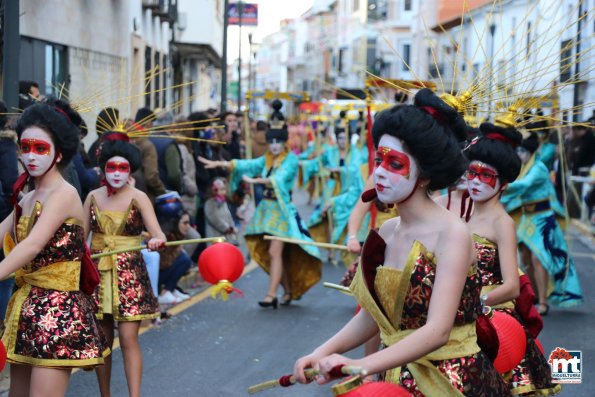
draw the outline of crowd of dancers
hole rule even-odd
[[[96,369],[102,396],[110,396],[111,354],[116,323],[130,396],[139,396],[143,363],[138,338],[141,321],[159,318],[159,304],[186,295],[175,288],[177,280],[187,269],[193,252],[176,250],[163,255],[162,263],[169,263],[158,283],[163,293],[156,292],[142,252],[105,253],[146,243],[148,251],[161,251],[168,239],[186,238],[190,223],[202,222],[205,233],[237,240],[240,205],[229,204],[228,195],[255,192],[257,204],[243,234],[250,257],[269,274],[269,285],[258,305],[265,309],[292,304],[321,280],[324,261],[316,242],[347,246],[342,259],[350,267],[344,281],[362,309],[333,337],[295,363],[294,375],[299,382],[313,381],[303,371],[310,367],[320,372],[315,379],[324,384],[337,364],[360,367],[384,381],[398,383],[414,396],[463,396],[551,395],[561,388],[551,381],[549,366],[536,341],[541,316],[548,314],[550,304],[565,307],[581,304],[583,297],[575,267],[556,216],[564,214],[550,179],[552,149],[544,138],[549,127],[537,120],[523,135],[517,125],[520,117],[512,110],[476,127],[468,124],[450,96],[418,89],[411,104],[399,104],[377,113],[366,137],[365,121],[342,118],[313,132],[317,142],[298,154],[288,147],[288,125],[279,100],[272,103],[273,114],[264,126],[265,152],[254,158],[242,158],[242,144],[227,143],[236,156],[216,157],[217,144],[191,152],[195,183],[208,176],[209,199],[196,207],[191,189],[181,193],[191,197],[189,211],[156,213],[152,191],[137,185],[133,174],[143,170],[149,157],[130,131],[141,131],[155,115],[141,112],[129,126],[114,116],[92,149],[103,186],[87,190],[83,204],[80,193],[62,174],[78,151],[83,119],[66,101],[49,98],[30,104],[19,117],[15,127],[23,170],[12,188],[12,209],[0,225],[5,256],[0,263],[0,279],[15,278],[16,287],[7,308],[2,339],[11,367],[11,395],[63,396],[66,392],[72,368]],[[524,326],[527,349],[523,358],[508,374],[499,374],[493,364],[492,346],[481,344],[477,323],[485,318],[487,307],[510,314]],[[159,159],[158,171],[166,191],[176,188],[165,139],[153,144]],[[291,197],[296,182],[311,193],[317,207],[307,221],[302,220]],[[366,357],[350,359],[342,354],[367,343]],[[189,138],[209,140],[213,132],[198,127]],[[209,122],[209,115],[189,116],[189,121]],[[331,250],[327,260],[336,261],[335,252]],[[91,254],[103,254],[102,258],[91,260]],[[536,301],[523,305],[528,295]]]

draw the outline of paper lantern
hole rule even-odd
[[[525,354],[526,348],[526,336],[524,328],[515,318],[508,314],[501,311],[493,311],[490,320],[494,326],[498,335],[499,344],[498,353],[493,363],[497,371],[501,374],[507,373],[520,363]]]
[[[244,260],[242,252],[235,246],[231,244],[222,242],[224,243],[216,243],[210,246],[201,253],[198,262],[199,271],[203,278],[212,285],[211,295],[215,297],[220,293],[223,300],[227,300],[228,295],[234,291],[242,295],[241,291],[233,287],[232,283],[238,279],[242,274],[244,269]]]
[[[404,388],[396,384],[385,382],[368,382],[370,383],[365,383],[343,394],[337,395],[337,397],[411,397],[412,395]]]
[[[7,353],[4,345],[0,340],[0,371],[1,373],[4,369],[6,363],[7,357]]]

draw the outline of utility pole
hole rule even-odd
[[[241,88],[242,78],[241,72],[242,64],[241,47],[242,49],[242,27],[243,9],[244,5],[242,1],[240,1],[237,3],[239,15],[239,43],[238,66],[238,82],[237,101],[238,111],[241,111],[241,106],[242,92]]]
[[[221,73],[221,95],[220,112],[222,113],[226,111],[227,93],[227,34],[229,18],[228,12],[229,4],[229,0],[224,0],[223,28],[223,43],[222,50]]]
[[[3,61],[2,69],[3,91],[3,99],[9,112],[14,112],[18,107],[19,83],[20,36],[19,25],[19,1],[6,0],[1,2],[4,10],[3,19]]]

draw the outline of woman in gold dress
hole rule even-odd
[[[165,236],[161,230],[151,203],[147,195],[129,184],[129,177],[141,164],[140,154],[137,148],[128,142],[125,134],[112,132],[104,135],[99,158],[99,164],[105,173],[106,185],[89,193],[84,205],[86,216],[85,221],[85,235],[92,233],[91,249],[94,253],[138,246],[142,243],[141,234],[145,227],[152,237],[147,244],[149,250],[156,250],[165,243]],[[141,320],[158,318],[159,313],[157,300],[153,293],[145,264],[139,251],[133,251],[101,258],[98,262],[98,268],[101,274],[101,282],[94,295],[97,306],[97,315],[111,348],[114,337],[114,322],[118,321],[118,330],[130,396],[139,396],[142,374],[142,356],[138,340],[138,336]],[[101,395],[110,396],[111,357],[107,357],[104,366],[97,369],[97,373]]]
[[[361,264],[350,288],[363,309],[340,331],[310,354],[299,359],[295,364],[294,373],[299,382],[307,382],[303,369],[310,367],[321,370],[318,383],[327,383],[332,368],[338,365],[361,366],[370,373],[378,373],[386,381],[399,383],[415,396],[506,396],[511,395],[506,384],[476,343],[475,320],[480,312],[480,281],[477,272],[471,238],[465,223],[430,199],[428,192],[450,186],[463,173],[466,165],[454,133],[464,140],[465,128],[462,118],[429,90],[423,89],[415,96],[415,105],[389,109],[379,114],[373,127],[373,136],[376,148],[375,187],[379,201],[398,204],[400,216],[384,223],[378,232],[371,231],[363,247]],[[379,331],[385,348],[361,359],[352,359],[341,355],[362,344]]]
[[[25,185],[28,179],[32,179],[35,187],[15,205],[15,210],[0,225],[0,235],[4,236],[2,244],[5,252],[9,252],[0,264],[0,280],[16,271],[17,290],[10,301],[5,320],[6,328],[2,340],[7,350],[7,360],[10,364],[10,396],[63,396],[67,390],[71,369],[77,367],[93,367],[103,363],[104,348],[100,328],[94,316],[92,300],[83,290],[90,294],[94,286],[87,284],[88,276],[81,261],[86,254],[83,225],[84,211],[77,192],[61,175],[59,169],[67,165],[78,149],[80,116],[62,101],[48,100],[28,107],[18,121],[17,130],[20,140],[21,158],[26,170],[19,178],[15,187],[15,197]],[[16,246],[11,242],[16,238]]]

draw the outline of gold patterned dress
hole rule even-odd
[[[468,274],[453,327],[446,345],[427,355],[402,367],[391,369],[384,374],[384,380],[400,384],[416,397],[445,396],[501,397],[511,395],[507,385],[488,359],[481,351],[476,341],[475,320],[481,311],[480,300],[480,281],[475,268],[471,268]],[[400,270],[383,266],[386,244],[377,232],[371,231],[362,251],[362,262],[350,287],[360,306],[371,315],[378,325],[383,345],[390,346],[398,342],[426,323],[437,266],[433,255],[419,241],[415,241],[410,251],[404,268]]]
[[[101,281],[94,295],[97,306],[97,317],[102,320],[105,314],[111,314],[116,321],[136,321],[157,318],[159,314],[158,302],[152,291],[150,281],[146,267],[140,251],[132,251],[100,258],[97,263],[101,276]],[[92,238],[91,249],[92,253],[115,250],[127,247],[140,246],[143,228],[142,215],[135,200],[132,200],[127,210],[123,212],[115,211],[100,211],[93,196],[90,210]]]
[[[561,386],[552,383],[550,366],[525,326],[527,342],[525,356],[513,370],[504,375],[514,395],[533,396],[543,396],[556,394],[561,390]],[[492,291],[503,283],[500,267],[497,244],[488,239],[473,233],[473,239],[478,258],[478,269],[482,282],[482,295]],[[496,306],[492,306],[492,310],[499,310],[511,315],[523,325],[523,320],[516,311],[514,303],[510,301]]]
[[[81,259],[84,254],[84,232],[81,221],[77,219],[66,219],[46,245],[30,263],[16,272],[16,282],[19,289],[14,293],[8,306],[5,322],[6,327],[2,340],[7,349],[7,362],[43,367],[90,367],[103,364],[103,357],[110,351],[105,349],[100,328],[96,321],[91,297],[79,290],[81,270]],[[36,202],[31,215],[19,217],[15,234],[17,243],[24,240],[28,235],[42,212],[42,203]]]

